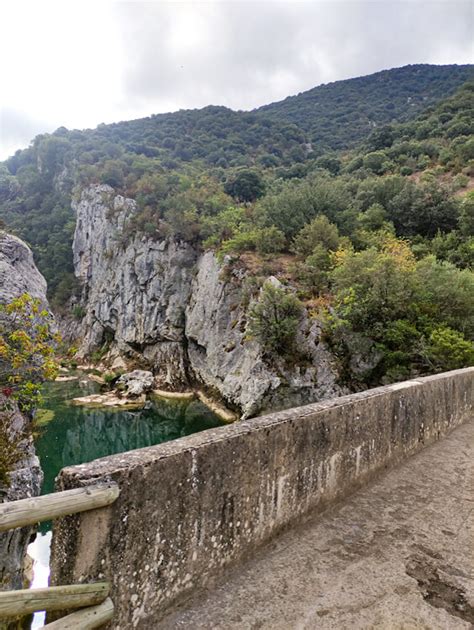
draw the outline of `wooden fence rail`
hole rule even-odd
[[[109,582],[94,583],[0,592],[0,619],[16,618],[25,616],[38,611],[62,611],[78,608],[82,609],[45,626],[48,630],[92,630],[100,627],[112,619],[115,606],[109,597],[110,587]],[[105,507],[113,503],[119,497],[120,489],[116,483],[108,482],[46,495],[4,503],[0,504],[0,532],[27,526],[73,514]]]
[[[43,630],[94,630],[102,626],[113,619],[114,606],[111,599],[107,598],[103,603],[97,606],[91,607],[75,612],[45,626]]]
[[[101,603],[109,596],[110,586],[107,582],[96,583],[82,584],[33,589],[29,589],[0,592],[0,617],[7,617],[25,616],[38,611],[58,611],[70,609],[83,608],[87,606],[94,606]]]
[[[108,483],[101,483],[81,488],[30,498],[0,504],[0,532],[15,528],[32,525],[42,521],[46,521],[73,514],[108,506],[116,500],[120,492],[118,485],[113,482]]]

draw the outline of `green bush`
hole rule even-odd
[[[261,254],[267,254],[278,253],[284,250],[286,245],[286,240],[284,234],[275,225],[270,227],[267,227],[256,230],[255,239],[255,246],[257,251]]]
[[[86,311],[83,306],[75,306],[73,309],[72,313],[74,317],[75,318],[79,320],[83,319],[86,314]]]
[[[303,310],[303,306],[296,296],[283,288],[268,282],[263,286],[258,300],[251,308],[249,314],[249,331],[261,344],[265,352],[274,355],[289,355],[295,351],[295,339],[298,326]]]
[[[238,201],[243,202],[250,202],[262,197],[265,191],[265,184],[262,177],[258,172],[251,170],[242,170],[224,184],[224,191]]]
[[[317,247],[322,247],[323,249],[333,251],[337,249],[339,242],[339,234],[337,226],[331,223],[325,215],[318,215],[309,223],[304,226],[298,233],[293,241],[292,250],[300,256],[306,257],[312,254]]]
[[[464,338],[462,334],[448,327],[442,326],[434,329],[429,336],[428,342],[423,349],[423,357],[427,362],[430,369],[437,371],[444,371],[457,369],[473,365],[474,363],[474,344]]]

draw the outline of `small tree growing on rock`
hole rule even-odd
[[[18,430],[16,419],[19,414],[17,409],[30,414],[38,404],[40,397],[39,383],[43,380],[56,377],[57,370],[53,355],[55,345],[59,340],[50,327],[51,319],[49,313],[41,308],[40,301],[25,294],[7,303],[0,304],[0,485],[7,485],[9,481],[9,474],[23,455],[21,445],[28,437],[29,431]]]
[[[296,296],[283,288],[268,281],[262,288],[258,302],[250,310],[250,333],[257,338],[262,345],[264,350],[270,354],[277,355],[289,355],[294,350],[296,333],[303,310],[303,306]]]
[[[59,336],[54,333],[51,327],[51,319],[49,313],[41,308],[40,301],[25,294],[6,304],[0,304],[0,390],[5,397],[15,399],[23,411],[30,411],[37,405],[39,397],[39,383],[45,380],[54,378],[57,373],[57,368],[54,358],[54,347],[60,340]]]

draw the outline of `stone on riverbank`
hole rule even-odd
[[[117,381],[117,385],[124,394],[125,396],[134,398],[145,394],[153,389],[154,383],[154,377],[151,371],[137,370],[133,370],[133,371],[122,375]]]
[[[146,398],[145,394],[136,397],[132,400],[124,397],[119,397],[116,392],[108,392],[104,394],[94,394],[82,397],[72,399],[71,404],[80,406],[97,407],[120,407],[128,409],[142,409],[146,402]]]

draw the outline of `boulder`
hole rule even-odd
[[[154,385],[154,377],[152,372],[141,370],[135,370],[125,374],[120,377],[117,382],[117,386],[122,390],[125,396],[135,398],[147,393],[153,389]]]

